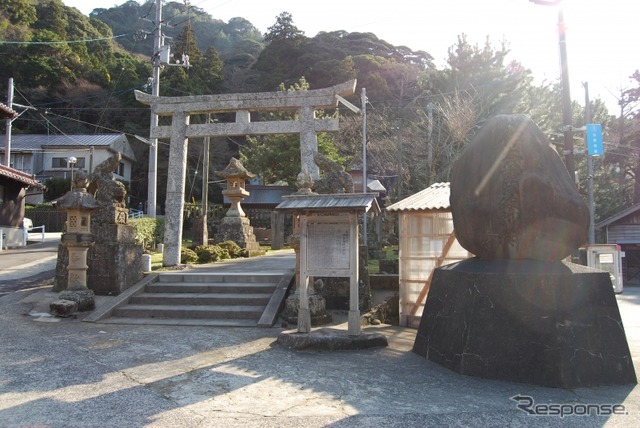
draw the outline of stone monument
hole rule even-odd
[[[609,274],[562,260],[585,242],[589,218],[587,209],[559,156],[536,125],[525,115],[500,115],[489,120],[473,139],[455,164],[451,174],[451,205],[455,232],[460,244],[477,257],[436,269],[420,323],[413,350],[428,359],[462,374],[564,388],[588,387],[597,385],[636,383],[636,377]]]
[[[324,155],[318,153],[314,155],[314,161],[322,173],[321,178],[314,183],[313,188],[316,193],[323,194],[331,194],[354,193],[353,177],[338,164],[334,162]]]
[[[87,283],[89,288],[99,295],[118,295],[138,281],[143,277],[142,260],[142,246],[135,242],[135,229],[127,224],[128,218],[128,210],[125,205],[126,190],[123,184],[115,180],[114,173],[120,162],[122,156],[118,153],[96,166],[93,173],[89,176],[90,184],[88,191],[95,194],[98,207],[91,218],[91,230],[95,240],[88,253],[88,260]],[[56,285],[65,283],[68,274],[65,261],[68,256],[66,251],[59,249],[58,262],[56,269]]]
[[[227,188],[221,193],[231,200],[231,206],[223,219],[215,236],[214,242],[219,243],[231,240],[246,250],[250,257],[263,254],[254,234],[249,220],[241,207],[241,201],[250,194],[245,188],[245,181],[256,176],[247,170],[237,158],[231,158],[230,162],[224,170],[214,172],[218,176],[227,180]]]

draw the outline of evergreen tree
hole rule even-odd
[[[295,188],[297,176],[301,170],[300,155],[300,135],[269,135],[268,136],[248,137],[246,146],[240,149],[240,158],[246,168],[256,174],[266,184],[272,184],[283,181],[287,183],[290,187]],[[322,133],[318,135],[318,151],[333,160],[344,165],[347,159],[340,156],[329,135]],[[303,76],[297,83],[286,89],[284,85],[279,86],[281,91],[305,91],[309,89],[308,83]],[[297,113],[272,112],[267,115],[263,119],[278,120],[296,119]],[[322,116],[324,112],[316,112],[317,115]]]
[[[276,23],[267,29],[268,30],[264,37],[265,42],[269,43],[286,40],[295,40],[304,37],[304,32],[298,29],[294,24],[292,15],[287,12],[283,12],[276,17]]]
[[[188,57],[188,61],[191,65],[195,65],[199,63],[202,57],[201,51],[197,47],[196,39],[191,22],[190,20],[185,23],[182,31],[176,39],[172,47],[172,52],[177,64],[178,63],[183,64]]]

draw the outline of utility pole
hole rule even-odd
[[[367,186],[367,153],[366,116],[366,107],[367,101],[366,92],[366,88],[362,88],[361,95],[361,103],[362,125],[362,174],[363,186],[362,191],[365,195],[368,191]],[[363,232],[363,242],[366,247],[368,244],[368,229],[367,231],[368,223],[368,214],[364,211]]]
[[[12,118],[6,118],[6,132],[5,149],[5,153],[4,162],[5,166],[10,167],[11,148],[12,128]],[[8,94],[7,107],[11,110],[13,105],[14,89],[13,78],[11,76],[8,83]]]
[[[563,13],[561,5],[561,0],[528,0],[535,4],[547,6],[558,6],[558,26],[559,48],[561,72],[562,98],[562,109],[563,125],[562,129],[564,137],[564,146],[565,164],[572,179],[575,184],[575,174],[574,151],[571,102],[566,42],[566,31]]]
[[[434,105],[431,101],[427,106],[428,124],[427,132],[428,134],[427,162],[428,176],[428,180],[429,184],[431,183],[433,166],[433,115]]]
[[[572,179],[575,184],[574,142],[573,144],[572,116],[570,86],[568,71],[568,66],[566,42],[566,33],[562,9],[560,8],[558,12],[558,20],[559,42],[561,69],[562,95],[562,109],[563,123],[564,145],[565,163]]]
[[[366,145],[367,141],[366,130],[366,105],[368,101],[366,94],[366,88],[362,88],[361,95],[361,108],[359,108],[338,94],[335,95],[337,101],[345,106],[353,112],[357,114],[361,114],[362,122],[362,193],[367,193],[367,165],[366,161],[367,153]],[[367,245],[367,215],[366,211],[363,215],[363,241],[364,245]]]
[[[589,244],[595,244],[595,229],[594,218],[595,214],[594,195],[594,176],[592,156],[587,149],[588,187],[588,206],[590,218],[589,222],[588,241]],[[591,116],[590,102],[588,86],[588,82],[582,82],[585,90],[585,125],[590,124],[592,119]],[[586,131],[585,133],[585,142],[586,140]]]
[[[204,146],[203,151],[203,159],[204,157],[203,166],[202,191],[202,201],[203,239],[203,245],[208,245],[208,228],[207,224],[208,218],[208,188],[209,184],[210,150],[210,136],[205,136],[203,142]],[[207,124],[209,124],[211,120],[211,114],[207,113]]]
[[[160,55],[160,51],[164,43],[162,31],[162,0],[156,0],[156,10],[155,19],[153,64],[152,87],[152,95],[159,96],[160,90],[160,72],[161,66]],[[158,143],[158,139],[150,136],[149,162],[148,175],[147,215],[152,218],[156,218],[157,192],[157,171],[158,155],[157,151]],[[152,108],[150,120],[150,131],[158,125],[158,117]]]

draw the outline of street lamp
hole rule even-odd
[[[73,190],[74,186],[74,166],[77,162],[77,158],[72,156],[70,157],[68,157],[67,160],[68,164],[70,164],[71,168],[71,190]]]
[[[571,102],[566,43],[565,25],[562,8],[558,7],[558,27],[559,47],[561,71],[562,99],[563,135],[564,133],[564,150],[566,167],[573,181],[575,182],[574,148],[573,139],[572,116]],[[547,6],[560,6],[562,0],[528,0],[535,4]]]

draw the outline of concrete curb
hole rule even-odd
[[[283,307],[287,292],[292,283],[295,274],[294,270],[282,276],[275,290],[257,325],[259,327],[270,328],[275,324],[278,314]]]

